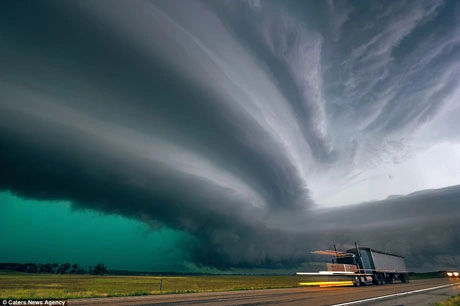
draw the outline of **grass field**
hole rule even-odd
[[[40,275],[16,273],[12,274],[1,273],[0,278],[0,299],[26,299],[52,298],[59,299],[93,297],[123,296],[157,294],[166,294],[199,292],[245,290],[272,288],[298,287],[299,278],[295,276],[104,276],[82,275],[66,275],[44,274]],[[162,290],[160,293],[160,282],[162,282]]]
[[[440,302],[436,303],[435,306],[460,306],[460,295],[456,295],[458,296],[451,297],[450,299]]]
[[[167,294],[224,291],[298,287],[302,277],[296,276],[228,276],[214,275],[192,276],[110,276],[76,275],[40,274],[30,274],[6,271],[0,271],[0,299],[37,299],[42,298],[69,299],[74,298],[97,297],[127,296],[157,294]],[[411,279],[420,279],[438,277],[438,273],[424,275],[411,275]],[[457,304],[438,304],[441,305],[459,305],[457,297]]]

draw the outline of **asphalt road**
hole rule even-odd
[[[330,305],[339,305],[343,306],[354,305],[365,306],[369,305],[390,306],[424,306],[432,305],[436,302],[460,293],[460,279],[431,279],[411,281],[407,284],[389,284],[381,286],[345,287],[317,288],[318,287],[241,291],[171,295],[163,295],[117,298],[104,298],[69,300],[69,305],[194,305],[211,305],[215,306],[228,305]],[[414,291],[419,292],[408,293]]]

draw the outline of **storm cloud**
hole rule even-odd
[[[221,268],[300,267],[309,251],[338,243],[344,246],[355,241],[405,255],[411,269],[454,267],[460,250],[459,207],[459,187],[444,187],[460,184],[460,145],[458,136],[460,56],[460,8],[455,1],[362,2],[270,1],[172,1],[59,1],[43,3],[24,1],[2,2],[0,12],[0,188],[28,198],[71,201],[75,210],[84,208],[139,219],[155,227],[166,226],[192,234],[199,243],[188,250],[196,264]],[[412,192],[437,188],[445,188],[417,193]]]

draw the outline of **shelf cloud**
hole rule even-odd
[[[165,226],[192,234],[199,242],[188,250],[197,265],[225,268],[275,268],[300,266],[309,251],[337,242],[345,247],[356,240],[375,248],[384,248],[406,256],[410,267],[421,267],[432,257],[432,268],[452,267],[458,260],[460,237],[458,200],[460,179],[459,105],[460,47],[459,4],[454,1],[367,2],[351,1],[148,1],[97,1],[5,2],[0,5],[0,148],[0,190],[8,190],[23,197],[46,200],[70,200],[75,209],[85,208],[141,220],[155,227]]]

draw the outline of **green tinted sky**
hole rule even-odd
[[[2,234],[0,241],[0,262],[54,262],[61,263],[65,262],[78,263],[85,267],[100,262],[105,263],[109,268],[118,269],[161,271],[181,270],[184,262],[184,255],[176,244],[190,241],[183,233],[164,228],[160,230],[150,230],[148,226],[141,222],[114,215],[105,215],[90,211],[73,211],[70,203],[65,201],[54,202],[23,199],[4,191],[0,196],[0,230]]]

